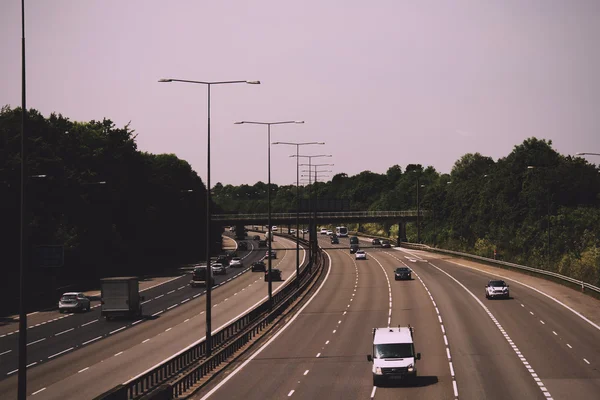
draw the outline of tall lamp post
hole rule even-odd
[[[299,219],[300,204],[299,189],[299,150],[300,146],[311,145],[324,145],[324,142],[274,142],[273,145],[291,145],[296,146],[297,173],[296,188],[297,207],[296,214],[296,276],[297,288],[300,284],[299,267],[300,263],[299,254],[300,250],[299,239],[299,232],[300,228]]]
[[[227,81],[201,81],[187,80],[167,78],[168,79],[160,79],[159,82],[164,83],[179,82],[183,83],[200,84],[207,86],[208,99],[207,103],[208,107],[207,120],[207,170],[206,193],[206,261],[207,268],[206,277],[207,286],[206,293],[206,355],[210,356],[212,352],[211,301],[212,281],[213,277],[210,261],[211,239],[211,193],[210,178],[211,174],[210,151],[211,136],[210,125],[211,120],[210,113],[210,100],[211,86],[216,85],[246,83],[247,84],[260,84],[260,81],[249,81],[245,80]]]
[[[314,259],[314,247],[316,240],[316,231],[315,233],[316,226],[316,210],[315,212],[315,216],[312,229],[311,228],[310,220],[312,216],[310,204],[311,204],[312,191],[311,187],[310,176],[309,178],[309,215],[309,264],[311,267]],[[309,155],[302,155],[296,154],[289,157],[304,158],[308,158],[309,162],[308,165],[310,171],[311,167],[312,158],[331,157],[333,156],[329,154]],[[298,164],[300,166],[307,164]],[[315,211],[316,209],[316,204],[315,206]]]
[[[19,291],[19,340],[18,347],[19,351],[18,368],[18,400],[25,400],[26,394],[27,382],[26,384],[27,354],[26,346],[27,340],[27,325],[26,300],[26,256],[27,258],[26,236],[25,203],[26,205],[25,190],[27,181],[26,172],[27,153],[26,148],[26,102],[26,84],[25,51],[25,21],[24,0],[21,1],[22,33],[22,88],[21,133],[21,154],[20,199],[20,268]]]
[[[272,253],[272,238],[271,205],[271,181],[270,160],[271,148],[270,150],[271,140],[271,125],[294,124],[304,124],[304,121],[283,121],[271,122],[249,121],[239,121],[234,124],[246,124],[267,125],[268,129],[268,182],[267,186],[268,204],[268,266],[268,297],[269,309],[271,309],[273,305],[272,296],[272,281],[271,277],[272,263],[271,251]]]

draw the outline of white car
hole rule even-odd
[[[239,257],[233,257],[230,263],[230,267],[243,267],[243,260]]]
[[[485,295],[487,299],[499,297],[508,299],[510,298],[509,291],[509,286],[502,280],[490,280],[485,287]]]
[[[225,275],[227,274],[227,268],[225,264],[219,263],[215,263],[211,266],[213,273],[213,274],[218,275],[216,274]]]
[[[304,234],[309,233],[309,230],[307,229],[302,229],[300,232]]]
[[[62,295],[59,301],[58,305],[60,314],[68,311],[90,311],[91,307],[89,298],[84,295],[84,293],[78,292],[67,292]]]
[[[289,234],[295,234],[296,232],[296,230],[294,229],[290,229],[289,232]]]
[[[333,235],[333,231],[331,230],[327,230],[327,234],[328,236],[332,236]]]
[[[355,259],[358,260],[366,260],[367,258],[365,251],[361,250],[357,250],[355,254]]]
[[[325,235],[327,234],[328,230],[325,228],[323,228],[320,230],[320,234]]]
[[[278,227],[276,226],[272,226],[272,229],[270,229],[274,232],[277,232],[278,231]]]

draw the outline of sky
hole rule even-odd
[[[302,155],[333,155],[329,158],[312,158],[313,164],[335,164],[318,167],[324,181],[338,173],[354,175],[366,170],[383,174],[393,165],[423,164],[446,174],[463,154],[478,152],[497,161],[529,137],[552,140],[554,149],[564,155],[600,150],[600,0],[470,0],[368,1],[342,0],[171,1],[157,0],[25,0],[27,105],[47,116],[54,111],[74,121],[110,119],[119,127],[129,124],[136,131],[138,150],[157,154],[172,153],[189,162],[205,183],[207,171],[207,85],[157,82],[161,77],[203,81],[260,80],[260,85],[235,84],[211,85],[211,182],[236,185],[268,181],[268,126],[233,124],[240,120],[266,122],[302,120],[306,123],[271,126],[271,141],[326,143],[299,148]],[[0,0],[0,105],[21,106],[21,0]],[[271,145],[271,181],[282,186],[296,182],[296,146]],[[599,163],[600,157],[588,156],[589,162]]]

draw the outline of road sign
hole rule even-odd
[[[62,267],[64,264],[64,245],[41,245],[34,248],[34,259],[35,265],[40,267],[47,268],[51,268]]]

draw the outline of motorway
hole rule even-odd
[[[203,339],[205,332],[205,288],[191,288],[188,284],[190,277],[186,274],[171,279],[162,284],[144,291],[144,318],[132,321],[122,320],[106,321],[100,317],[100,309],[96,303],[90,312],[62,315],[56,312],[35,314],[28,318],[28,393],[37,399],[84,399],[91,398],[153,367],[174,354]],[[247,241],[253,247],[247,252],[238,252],[244,259],[244,268],[230,268],[227,276],[215,276],[216,284],[212,293],[213,312],[212,324],[213,332],[267,297],[267,288],[263,273],[253,273],[249,270],[252,262],[264,257],[265,249],[257,249],[254,241]],[[18,350],[18,333],[4,326],[0,336],[0,390],[3,398],[16,398]],[[281,269],[286,280],[295,276],[295,251],[284,250],[295,248],[294,242],[278,237],[272,245],[275,249],[284,247],[273,261],[273,266]],[[273,282],[274,291],[286,282]]]
[[[294,399],[405,399],[412,398],[435,399],[599,399],[600,387],[600,302],[567,288],[541,279],[490,267],[477,268],[450,258],[413,250],[370,248],[364,239],[360,244],[368,253],[367,261],[357,261],[348,252],[348,239],[342,239],[339,245],[331,245],[327,237],[321,237],[320,242],[332,261],[326,278],[314,296],[272,337],[196,394],[193,399]],[[423,355],[418,365],[419,378],[415,385],[402,382],[384,387],[373,387],[371,367],[365,356],[371,352],[372,328],[409,324],[415,327],[415,348]],[[512,298],[505,300],[485,300],[484,285],[498,275],[508,281]],[[559,295],[594,314],[585,319],[545,292]],[[409,266],[416,276],[410,281],[394,281],[393,270],[399,266]]]

